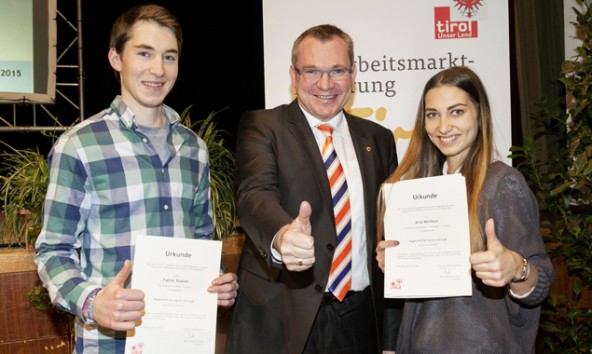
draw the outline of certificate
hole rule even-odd
[[[448,175],[407,180],[383,185],[383,196],[386,207],[384,220],[385,240],[399,240],[399,245],[385,249],[385,285],[384,296],[388,298],[422,298],[464,296],[472,296],[470,254],[470,237],[465,178],[459,174]]]
[[[145,312],[139,325],[132,331],[127,332],[125,354],[178,353],[215,353],[215,347],[217,310],[217,294],[206,292],[212,280],[220,275],[220,268],[222,241],[216,241],[167,237],[145,236],[136,236],[136,242],[131,279],[131,287],[145,291]]]

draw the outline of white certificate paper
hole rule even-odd
[[[389,298],[422,298],[464,296],[472,296],[470,254],[470,238],[465,178],[459,174],[449,175],[408,180],[383,185],[383,196],[386,205],[384,223],[386,240],[398,240],[401,244],[385,249],[385,284],[384,297]]]
[[[217,310],[217,294],[206,292],[212,280],[220,275],[220,269],[222,242],[218,241],[167,237],[145,236],[137,236],[131,279],[131,287],[145,291],[145,313],[141,320],[141,324],[127,334],[125,354],[201,353],[215,353],[215,347]]]

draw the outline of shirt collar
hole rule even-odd
[[[115,111],[119,117],[120,120],[126,127],[131,129],[135,123],[135,115],[127,106],[122,100],[120,95],[117,95],[111,104],[111,109]],[[173,125],[179,122],[180,118],[177,112],[172,109],[164,104],[162,106],[163,114],[169,125]]]
[[[335,133],[339,134],[343,134],[343,128],[345,124],[345,117],[342,109],[338,114],[327,121],[323,121],[313,116],[305,110],[300,106],[301,109],[304,114],[307,121],[311,128],[311,129],[315,128],[319,125],[324,124],[329,124],[333,129]]]

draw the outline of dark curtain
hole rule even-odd
[[[555,0],[510,0],[512,54],[513,80],[512,86],[514,89],[512,93],[513,105],[512,130],[517,134],[513,134],[513,145],[521,145],[523,137],[534,134],[536,128],[531,118],[537,111],[535,103],[544,97],[555,100],[566,94],[559,80],[560,68],[564,58],[564,35],[563,2]],[[543,141],[543,150],[541,158],[545,158],[549,142]]]

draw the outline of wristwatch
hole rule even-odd
[[[512,282],[515,283],[522,282],[528,279],[528,278],[530,271],[530,265],[525,257],[523,260],[521,272],[521,276],[517,278],[512,279]]]

